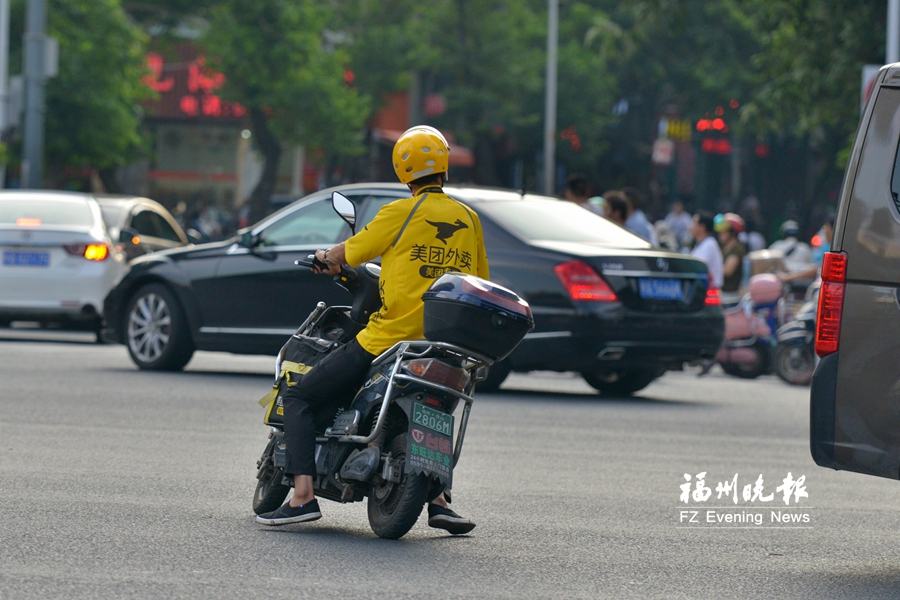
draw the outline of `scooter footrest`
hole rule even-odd
[[[325,431],[325,436],[330,437],[356,434],[359,426],[360,418],[360,413],[356,410],[349,410],[341,413],[337,416],[332,426]]]
[[[375,472],[380,461],[380,450],[376,447],[368,447],[362,451],[356,450],[350,455],[342,467],[340,473],[341,478],[347,480],[365,481]]]

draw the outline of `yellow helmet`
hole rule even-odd
[[[396,143],[393,149],[392,158],[394,169],[401,183],[407,184],[415,180],[428,175],[447,172],[449,167],[449,144],[443,135],[435,128],[428,126],[414,126],[403,133]]]

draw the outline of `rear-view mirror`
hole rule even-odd
[[[119,233],[118,240],[120,243],[130,245],[138,245],[140,242],[140,238],[138,234],[134,229],[130,228],[123,228]]]
[[[332,205],[334,209],[350,226],[352,231],[355,233],[356,214],[356,208],[353,202],[339,192],[333,192],[332,197]]]

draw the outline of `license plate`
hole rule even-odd
[[[639,281],[639,287],[640,297],[646,299],[677,300],[682,300],[682,288],[681,281],[677,279],[657,279],[641,278]]]
[[[453,431],[453,416],[417,403],[413,403],[413,422],[427,428],[447,436],[451,436]]]
[[[453,416],[429,408],[418,403],[413,403],[413,417],[409,425],[406,461],[406,473],[421,474],[438,477],[448,488],[452,484],[453,452],[452,436],[453,428]]]
[[[3,251],[3,266],[10,266],[43,267],[48,267],[50,263],[50,255],[46,252],[25,252]]]

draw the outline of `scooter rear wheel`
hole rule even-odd
[[[404,433],[393,438],[387,448],[391,456],[399,462],[405,471],[399,482],[395,483],[388,482],[371,490],[367,503],[367,509],[370,526],[379,537],[387,539],[398,539],[407,533],[414,525],[420,514],[425,503],[430,486],[430,479],[424,476],[406,473],[405,468],[407,434]]]
[[[792,345],[779,343],[774,353],[774,369],[779,378],[789,384],[806,386],[810,385],[815,367],[815,361],[812,350],[808,345]]]

